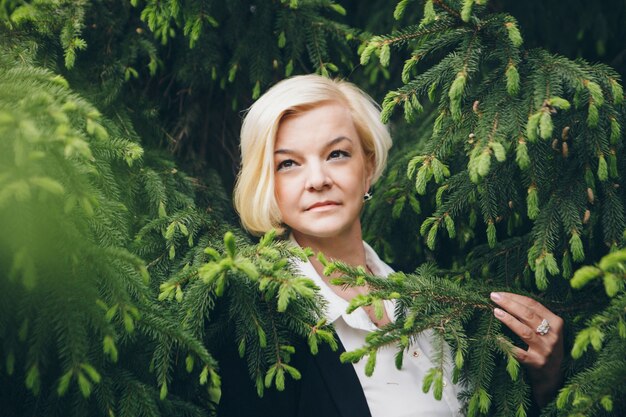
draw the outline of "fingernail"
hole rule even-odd
[[[502,310],[498,308],[495,308],[494,311],[494,315],[498,318],[503,318],[505,316],[505,312]]]
[[[499,301],[503,298],[502,297],[499,292],[493,292],[490,294],[490,298],[494,301]]]

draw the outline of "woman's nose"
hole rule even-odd
[[[310,190],[321,190],[328,187],[332,186],[332,179],[324,165],[320,163],[313,163],[309,164],[309,168],[307,171],[306,188]]]

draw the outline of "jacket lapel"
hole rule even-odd
[[[321,345],[318,354],[314,358],[324,382],[342,417],[372,417],[359,380],[351,363],[342,364],[339,357],[345,350],[341,343],[337,338],[338,346],[337,351],[333,352],[327,344]]]

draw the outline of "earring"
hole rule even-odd
[[[365,201],[369,201],[372,197],[372,195],[369,191],[365,193],[363,199]]]

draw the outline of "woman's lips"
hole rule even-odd
[[[307,208],[306,211],[315,210],[321,210],[331,208],[339,205],[339,203],[332,201],[322,201],[324,202],[319,202],[312,205]]]

